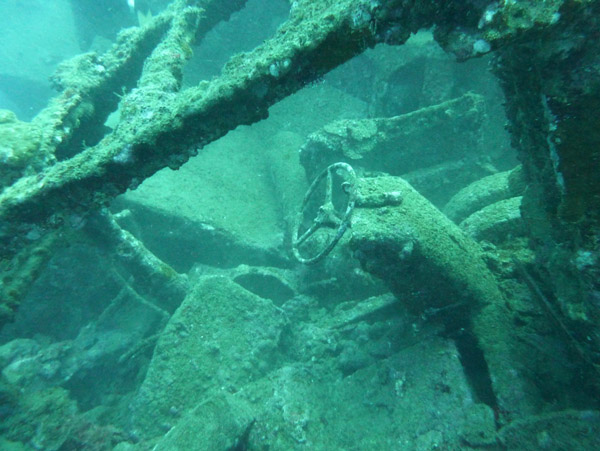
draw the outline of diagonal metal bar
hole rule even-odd
[[[362,51],[376,42],[378,30],[374,27],[375,16],[365,11],[365,3],[357,0],[336,1],[328,0],[319,2],[305,2],[295,10],[273,38],[249,53],[234,56],[225,67],[221,76],[212,81],[179,92],[172,74],[158,71],[151,76],[145,71],[141,78],[147,82],[127,97],[131,104],[123,108],[123,117],[115,132],[101,140],[98,144],[33,176],[22,178],[0,194],[0,223],[34,223],[46,226],[63,222],[65,215],[83,213],[106,202],[166,166],[177,168],[206,144],[217,139],[239,125],[253,123],[268,116],[268,107]],[[148,68],[169,64],[170,50],[182,53],[192,33],[189,29],[177,40],[159,45],[161,52],[153,51]],[[178,13],[181,21],[195,20],[187,7]],[[173,83],[172,89],[165,89],[169,82]],[[406,39],[411,27],[406,27]]]

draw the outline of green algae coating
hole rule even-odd
[[[417,311],[430,307],[440,307],[447,303],[468,300],[482,305],[491,302],[499,302],[502,298],[495,281],[482,258],[482,251],[476,243],[464,235],[460,229],[402,179],[395,177],[380,177],[371,179],[363,179],[359,189],[359,196],[356,209],[352,219],[352,235],[351,246],[364,254],[370,271],[380,275],[388,275],[392,265],[398,266],[398,272],[415,271],[410,269],[426,264],[429,272],[422,277],[429,277],[431,273],[436,273],[445,280],[439,285],[455,293],[455,298],[433,299],[428,300],[433,304],[415,306]],[[361,204],[373,205],[373,198],[385,199],[399,196],[401,203],[397,206],[388,206],[384,204],[378,208],[361,208]],[[418,290],[423,278],[415,275],[413,288]],[[396,289],[405,289],[404,282],[395,279]],[[385,249],[389,252],[381,254],[379,249]]]
[[[272,302],[256,296],[226,277],[209,277],[199,282],[173,315],[161,336],[154,352],[154,357],[133,406],[137,426],[150,436],[164,433],[176,420],[176,416],[188,411],[213,394],[224,390],[233,393],[245,384],[266,374],[277,357],[278,340],[284,321]]]
[[[41,162],[38,157],[38,151],[40,143],[41,131],[37,126],[24,122],[18,120],[15,114],[6,110],[0,110],[0,187],[9,185],[18,178],[30,172],[41,166]]]
[[[357,204],[352,220],[350,245],[366,270],[383,279],[399,299],[412,311],[419,314],[439,313],[449,327],[470,328],[493,376],[491,383],[497,403],[505,414],[504,420],[535,411],[536,401],[539,397],[533,382],[521,377],[518,362],[527,362],[527,353],[531,351],[519,341],[514,331],[511,314],[494,277],[483,259],[483,252],[477,243],[468,237],[452,222],[402,179],[388,176],[359,180]]]

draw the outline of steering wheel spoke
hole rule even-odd
[[[332,166],[334,165],[330,165],[326,170],[326,181],[325,196],[326,196],[325,200],[325,204],[328,204],[333,205],[332,201],[333,195],[333,183]]]
[[[315,222],[299,237],[298,237],[296,241],[296,245],[299,246],[302,244],[309,238],[320,228],[321,228],[320,225]]]

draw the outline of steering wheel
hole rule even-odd
[[[292,242],[292,248],[294,255],[299,262],[306,264],[313,264],[320,261],[329,254],[344,234],[349,225],[350,217],[356,203],[356,175],[352,167],[348,163],[339,162],[330,165],[315,178],[306,193],[296,219],[294,235]],[[300,246],[320,228],[336,229],[335,235],[330,239],[325,247],[313,257],[305,257],[300,254]],[[300,230],[304,221],[305,210],[309,201],[320,183],[326,177],[325,196],[325,201],[318,209],[316,216],[308,227],[302,234]],[[344,212],[338,212],[333,203],[333,172],[345,171],[344,181],[341,185],[342,190],[348,197],[346,208]]]

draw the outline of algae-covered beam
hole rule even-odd
[[[244,6],[247,0],[238,0],[223,2],[216,0],[176,0],[166,10],[140,27],[129,28],[120,33],[116,43],[102,55],[92,52],[79,55],[60,64],[50,81],[61,92],[33,121],[33,125],[44,131],[38,155],[42,154],[54,156],[60,160],[66,159],[80,152],[84,146],[95,145],[106,132],[105,122],[109,114],[117,108],[119,97],[134,87],[142,73],[146,59],[152,54],[157,46],[165,40],[165,36],[176,27],[177,19],[182,16],[182,11],[196,7],[204,11],[195,28],[196,39],[200,37],[221,21],[227,19],[231,14]]]
[[[12,149],[1,158],[6,165],[0,172],[0,188],[9,185],[22,176],[43,170],[59,161],[65,160],[80,152],[85,148],[97,144],[107,132],[106,121],[110,113],[116,110],[119,102],[139,81],[144,67],[144,73],[154,72],[147,68],[147,61],[151,54],[168,51],[172,61],[168,65],[172,66],[178,63],[180,71],[190,51],[189,45],[185,45],[185,51],[181,53],[170,44],[170,49],[164,49],[165,41],[175,40],[182,44],[185,33],[181,33],[181,21],[194,10],[202,12],[187,40],[198,39],[215,25],[243,7],[247,0],[223,2],[216,0],[176,0],[164,11],[140,27],[134,27],[123,30],[119,35],[115,44],[103,54],[91,52],[78,55],[61,63],[51,78],[52,85],[60,92],[30,123],[19,122],[9,111],[0,111],[0,124],[5,124],[4,130],[0,130],[0,138],[4,143],[3,149]],[[163,48],[157,49],[160,44]]]
[[[137,101],[138,93],[124,95],[137,83],[151,85],[156,90],[167,89],[164,85],[167,81],[178,86],[181,72],[193,40],[243,6],[247,0],[236,0],[223,4],[217,0],[176,0],[162,13],[142,27],[126,29],[119,36],[116,43],[105,54],[88,53],[77,56],[61,64],[52,78],[54,84],[61,92],[30,124],[18,122],[15,118],[7,120],[0,118],[0,138],[4,140],[4,132],[19,131],[8,141],[22,143],[14,148],[5,168],[0,173],[0,185],[9,185],[0,196],[0,209],[14,201],[14,195],[25,197],[34,191],[43,193],[47,187],[52,189],[54,180],[60,179],[60,170],[70,170],[76,166],[74,158],[88,146],[98,142],[108,129],[104,125],[109,113],[116,109],[121,96],[121,110]],[[23,220],[28,216],[14,215],[0,216],[0,255],[7,257],[24,246],[18,238],[22,232],[39,231],[60,224],[73,208],[48,205],[55,215],[47,221]],[[84,185],[86,181],[81,168],[75,171]],[[162,74],[163,86],[156,82],[156,73]],[[35,210],[41,206],[35,203],[22,206]],[[184,23],[192,15],[198,16],[190,23]],[[93,171],[93,161],[85,167]],[[139,80],[143,73],[149,81]],[[94,198],[94,193],[90,191],[87,198]],[[191,6],[200,4],[207,9]],[[77,210],[81,212],[82,203]]]
[[[354,0],[338,1],[327,0],[320,2],[300,2],[274,37],[250,53],[236,56],[228,63],[220,77],[181,92],[174,71],[154,70],[162,64],[175,70],[185,57],[195,30],[182,25],[176,38],[164,40],[151,54],[139,88],[127,95],[121,103],[121,120],[115,131],[93,146],[32,176],[22,178],[0,194],[0,221],[21,227],[3,229],[4,255],[12,253],[6,242],[9,237],[13,248],[21,247],[15,237],[27,233],[27,223],[47,227],[65,222],[65,216],[85,214],[89,210],[108,201],[166,166],[178,167],[200,148],[241,124],[248,124],[266,117],[268,107],[375,43],[381,30],[376,24],[377,3]],[[406,24],[394,32],[396,42],[409,36],[411,30],[420,28],[420,24]],[[198,20],[187,5],[176,12],[182,22]]]

